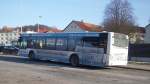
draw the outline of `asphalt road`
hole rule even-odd
[[[137,70],[118,68],[113,67],[105,68],[89,67],[87,66],[75,68],[72,67],[68,64],[59,63],[44,61],[38,61],[28,60],[30,59],[14,56],[0,56],[0,84],[150,84],[150,72],[148,71]]]

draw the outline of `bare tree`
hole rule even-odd
[[[104,28],[108,31],[116,32],[120,33],[129,34],[132,32],[134,32],[135,19],[134,21],[134,19],[132,10],[133,10],[130,4],[127,0],[112,0],[107,6],[105,10],[105,15],[103,23],[104,24]]]

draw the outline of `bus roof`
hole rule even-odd
[[[91,36],[89,35],[95,36],[99,36],[99,34],[104,33],[113,33],[111,32],[59,32],[57,33],[22,33],[21,36],[69,36],[67,35],[72,36],[72,35],[75,36],[83,36],[81,35],[86,36]]]
[[[51,32],[49,33],[23,33],[20,35],[29,35],[27,34],[34,35],[43,35],[56,34],[93,34],[106,33],[114,33],[112,32],[55,32],[57,33],[53,32],[55,33]]]

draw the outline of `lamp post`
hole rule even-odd
[[[18,25],[18,30],[17,28],[16,32],[21,34],[23,32],[22,25]]]
[[[21,28],[20,30],[21,34],[23,31],[22,26],[19,27]]]
[[[39,33],[39,28],[40,24],[39,23],[40,18],[42,18],[42,16],[38,16],[38,31]]]

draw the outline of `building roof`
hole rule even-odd
[[[48,28],[42,27],[39,26],[39,30],[38,28],[36,28],[36,32],[48,32],[49,31]]]
[[[72,23],[73,23],[77,24],[80,28],[86,31],[95,32],[99,32],[103,31],[102,27],[94,24],[88,23],[81,21],[72,21],[69,25]],[[65,30],[67,27],[64,29]]]
[[[13,30],[13,28],[5,26],[1,29],[0,28],[0,32],[4,33],[2,32],[6,33],[14,31]]]
[[[146,28],[150,26],[150,24],[149,24],[144,27]]]
[[[62,32],[62,30],[60,30],[57,28],[52,28],[47,32]]]
[[[39,31],[37,27],[36,32],[46,32],[44,33],[49,32],[60,32],[62,31],[57,28],[52,28],[54,27],[49,28],[43,27],[39,27]]]

